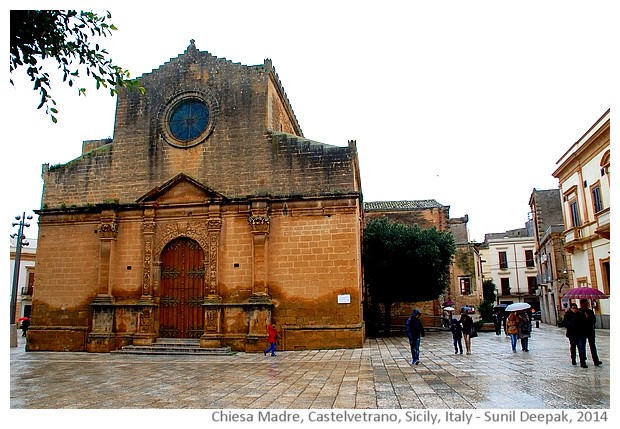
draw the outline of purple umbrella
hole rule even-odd
[[[588,287],[579,287],[570,289],[564,294],[564,298],[573,299],[600,299],[607,298],[610,296],[597,289]]]

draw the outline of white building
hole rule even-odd
[[[538,283],[535,257],[536,245],[535,238],[524,228],[503,233],[485,235],[485,241],[479,248],[482,265],[484,280],[491,279],[495,283],[497,296],[496,304],[508,304],[518,302],[527,302],[535,309],[539,310],[539,302],[536,293]]]
[[[37,239],[27,238],[28,245],[22,247],[19,267],[18,272],[19,272],[17,292],[16,310],[15,315],[16,319],[15,323],[19,325],[18,321],[20,317],[30,317],[32,308],[32,296],[34,284],[34,277],[35,263],[37,243]],[[10,238],[10,264],[9,299],[11,299],[15,270],[15,258],[16,254],[15,239]]]
[[[567,270],[570,287],[589,287],[598,289],[609,296],[610,292],[610,110],[607,110],[581,138],[571,146],[568,150],[557,162],[557,168],[553,174],[558,180],[562,198],[562,209],[564,217],[564,247],[568,255]],[[609,328],[610,299],[593,300],[593,306],[598,316],[599,326]]]

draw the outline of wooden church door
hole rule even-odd
[[[160,291],[159,324],[159,336],[170,338],[199,338],[204,332],[204,313],[202,305],[204,296],[204,251],[197,242],[188,238],[179,238],[170,242],[163,251],[162,256]]]

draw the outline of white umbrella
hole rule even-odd
[[[504,310],[508,312],[513,311],[525,310],[531,308],[531,305],[527,303],[521,302],[517,302],[519,303],[514,303],[507,306]]]
[[[447,307],[444,307],[443,310],[446,311],[453,311],[456,309],[450,306]]]

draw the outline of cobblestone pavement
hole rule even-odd
[[[529,353],[520,350],[513,354],[508,337],[485,331],[472,340],[472,355],[454,355],[450,332],[429,332],[422,340],[420,364],[412,366],[408,343],[405,337],[368,339],[363,348],[280,352],[274,357],[240,352],[232,356],[174,356],[39,352],[25,352],[22,337],[19,346],[10,351],[10,408],[15,409],[267,409],[444,409],[448,408],[467,409],[610,409],[610,352],[609,331],[597,331],[597,345],[603,365],[596,368],[590,361],[587,369],[571,365],[567,340],[563,329],[543,324],[532,333]]]

